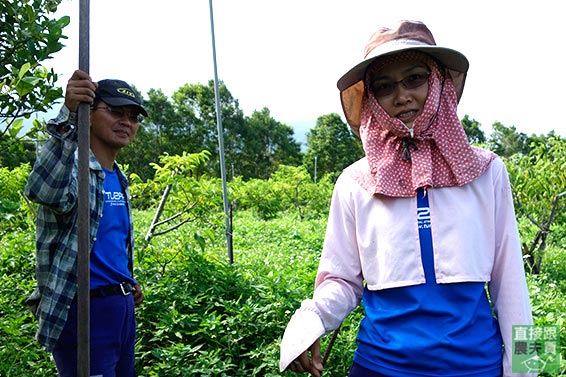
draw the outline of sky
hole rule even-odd
[[[491,125],[496,121],[527,134],[545,134],[552,130],[566,136],[566,123],[560,109],[565,105],[566,74],[562,74],[564,59],[560,54],[566,35],[560,2],[552,0],[476,0],[472,1],[426,0],[383,1],[372,0],[212,0],[218,78],[224,82],[246,116],[267,107],[275,120],[295,127],[296,135],[313,126],[319,116],[334,112],[343,116],[336,81],[361,60],[364,47],[371,34],[379,27],[404,19],[422,20],[432,32],[438,45],[455,49],[466,55],[470,64],[465,90],[457,112],[461,119],[465,114],[479,122],[488,137],[491,132]],[[90,75],[95,81],[105,78],[119,78],[132,84],[146,96],[149,89],[160,89],[169,97],[184,84],[206,83],[214,77],[209,0],[90,0]],[[73,71],[78,68],[79,0],[63,0],[55,16],[70,15],[71,23],[64,31],[68,38],[63,49],[43,64],[60,74],[58,84],[64,88]]]

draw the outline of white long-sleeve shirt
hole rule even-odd
[[[310,328],[323,328],[325,333],[336,329],[348,314],[360,303],[364,282],[369,290],[374,290],[423,284],[425,279],[420,250],[415,197],[397,198],[370,195],[352,179],[350,172],[354,169],[367,169],[367,161],[362,159],[344,171],[335,184],[323,249],[316,280],[313,298],[305,301],[295,315],[299,317],[290,322],[282,343],[282,362],[285,342],[301,343],[285,337],[296,337],[305,331],[297,329],[307,323],[298,318],[310,318]],[[532,317],[509,179],[503,162],[496,158],[482,176],[470,183],[460,187],[437,188],[428,190],[431,217],[435,275],[437,284],[464,282],[488,282],[489,293],[497,316],[505,348],[503,360],[504,376],[511,375],[512,339],[512,325],[532,325]],[[317,316],[323,326],[311,324]]]

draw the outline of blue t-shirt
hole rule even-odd
[[[129,260],[127,246],[129,231],[129,218],[126,200],[116,172],[104,169],[105,174],[104,185],[104,205],[96,239],[94,243],[90,258],[90,281],[91,289],[106,285],[121,283],[127,281],[135,285],[128,268]]]
[[[483,282],[467,282],[448,284],[437,284],[435,277],[430,215],[428,197],[421,188],[417,194],[417,208],[419,232],[422,259],[426,280],[426,284],[373,291],[364,289],[363,300],[365,316],[361,323],[357,339],[357,349],[354,356],[354,362],[366,368],[391,377],[398,376],[489,377],[500,376],[502,372],[502,341],[497,322],[493,316]]]

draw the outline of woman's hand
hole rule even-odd
[[[322,372],[323,368],[320,351],[320,339],[318,339],[311,346],[289,365],[287,369],[292,371],[296,373],[302,373],[307,372],[316,377],[320,377]]]

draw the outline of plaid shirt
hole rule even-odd
[[[31,304],[36,303],[35,314],[39,323],[36,338],[50,353],[63,330],[67,317],[68,311],[77,291],[77,256],[78,252],[77,197],[78,184],[77,176],[78,170],[76,120],[76,115],[63,106],[58,116],[47,124],[47,129],[52,137],[42,146],[25,188],[25,193],[29,199],[39,204],[36,227],[36,272],[37,286],[27,302]],[[90,156],[90,251],[96,238],[104,203],[103,192],[104,171],[91,151]],[[128,239],[129,269],[133,277],[133,228],[127,178],[116,166],[120,182],[125,192],[130,221],[130,233]],[[61,134],[57,130],[57,126],[63,126],[68,129]]]

